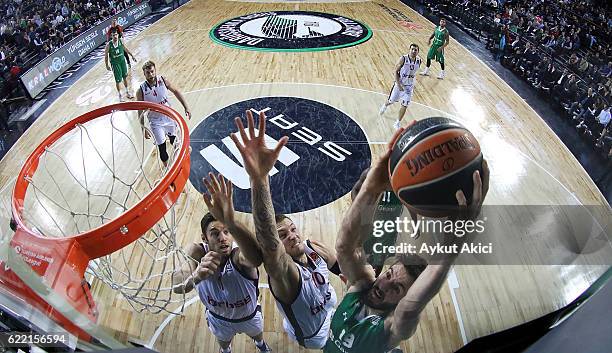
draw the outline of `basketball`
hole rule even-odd
[[[458,205],[455,195],[457,190],[462,189],[470,205],[473,189],[472,173],[478,169],[482,172],[482,162],[483,158],[479,143],[469,130],[459,123],[450,119],[442,117],[431,117],[418,121],[404,131],[397,140],[393,147],[389,161],[389,172],[392,188],[402,202],[419,214],[434,217],[441,214],[450,207]]]

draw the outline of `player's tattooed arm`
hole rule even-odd
[[[286,252],[276,229],[275,214],[271,197],[268,173],[272,168],[277,160],[281,150],[288,140],[286,136],[280,139],[277,145],[272,150],[265,145],[265,114],[259,113],[259,135],[255,135],[255,122],[251,111],[246,111],[248,135],[240,118],[235,119],[240,140],[235,132],[230,135],[243,159],[245,168],[250,177],[251,187],[252,211],[256,232],[256,237],[262,252],[264,265],[271,279],[271,284],[274,288],[276,294],[281,300],[291,298],[298,286],[299,280],[299,272]]]

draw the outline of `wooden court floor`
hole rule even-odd
[[[421,58],[425,59],[428,39],[435,25],[397,0],[385,0],[344,3],[274,3],[192,0],[145,30],[127,44],[139,61],[154,60],[159,73],[169,78],[186,95],[193,117],[188,123],[192,128],[214,111],[231,103],[255,97],[281,95],[309,98],[337,107],[357,121],[367,134],[374,157],[381,152],[383,144],[392,133],[397,107],[391,107],[383,117],[378,117],[378,110],[392,85],[394,66],[399,56],[406,53],[411,42],[421,46]],[[500,205],[608,205],[583,168],[541,118],[502,80],[467,50],[451,38],[446,54],[447,78],[437,81],[438,63],[432,63],[432,77],[419,77],[407,118],[419,118],[441,114],[451,116],[465,123],[479,139],[491,167],[491,189],[486,203]],[[538,317],[569,303],[605,270],[605,266],[576,264],[563,266],[457,266],[444,287],[426,308],[416,334],[402,345],[404,352],[452,352],[470,340]],[[234,49],[214,44],[207,35],[211,27],[223,20],[245,14],[271,10],[299,10],[334,13],[358,20],[372,28],[374,35],[368,42],[352,47],[329,51],[289,53],[260,52]],[[8,232],[9,202],[14,179],[24,160],[44,137],[64,122],[94,108],[117,101],[112,79],[101,62],[69,89],[31,126],[0,162],[1,231]],[[121,340],[131,339],[149,343],[167,315],[138,314],[132,311],[123,298],[101,283],[93,282],[93,293],[101,313],[99,324]],[[160,352],[216,352],[218,348],[207,328],[202,305],[197,301],[182,314],[170,321],[155,339],[153,347]],[[333,246],[342,215],[350,203],[346,196],[328,205],[293,216],[303,235]],[[282,333],[282,321],[268,289],[262,288],[261,300],[265,321],[265,337],[275,352],[304,352]],[[199,221],[206,208],[195,190],[190,185],[192,202],[179,233],[179,242],[184,246],[199,239]],[[421,28],[408,29],[381,8],[380,4],[401,12]],[[243,336],[238,336],[233,345],[233,353],[254,352],[256,348]],[[144,79],[137,63],[130,78],[135,88]],[[340,299],[344,290],[337,279],[332,280]],[[249,224],[247,214],[240,217]],[[181,106],[172,98],[173,107]]]

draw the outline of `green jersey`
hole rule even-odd
[[[361,299],[365,292],[358,292],[356,293],[348,293],[340,303],[335,312],[330,325],[330,336],[323,350],[324,353],[385,353],[388,349],[388,335],[385,331],[384,326],[385,317],[378,315],[371,315],[365,316],[365,304],[363,304]]]
[[[384,222],[391,221],[395,224],[397,218],[400,217],[403,211],[403,204],[393,191],[385,191],[382,196],[377,206],[374,217],[376,228],[372,230],[372,236],[366,240],[363,246],[369,263],[374,267],[382,266],[386,258],[394,255],[387,251],[383,251],[383,246],[392,246],[396,244],[397,234],[396,227],[393,227],[393,231],[389,232],[385,232]]]
[[[442,46],[444,43],[446,38],[447,30],[446,28],[442,29],[442,28],[438,26],[434,31],[433,46]]]
[[[124,54],[124,48],[121,39],[119,39],[116,47],[111,39],[109,46],[109,55],[111,63],[111,65],[116,65],[120,64],[125,61]]]

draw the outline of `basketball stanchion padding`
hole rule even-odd
[[[135,241],[155,226],[174,205],[184,188],[189,176],[190,165],[188,128],[180,114],[168,106],[147,102],[127,102],[106,106],[89,112],[70,121],[48,136],[34,151],[25,162],[17,178],[12,199],[12,215],[17,226],[16,231],[10,243],[23,260],[51,287],[73,305],[74,309],[85,315],[95,322],[98,315],[97,309],[84,276],[86,270],[91,260],[109,255]],[[94,119],[111,114],[111,126],[113,113],[130,111],[152,111],[160,113],[174,120],[178,125],[180,133],[177,137],[181,142],[175,153],[173,162],[164,174],[135,204],[115,218],[81,233],[59,238],[46,237],[39,229],[32,229],[24,221],[24,210],[26,195],[41,161],[41,156],[59,139]],[[32,290],[25,285],[14,272],[3,266],[0,270],[0,282],[15,294],[49,315],[68,330],[83,339],[91,338],[86,333],[55,310]]]
[[[470,205],[473,189],[473,172],[479,169],[482,174],[482,164],[483,156],[478,142],[469,130],[456,121],[442,117],[431,117],[419,121],[405,130],[394,144],[389,161],[389,172],[392,188],[406,206],[419,214],[432,217],[442,217],[458,205],[455,194],[458,189],[463,191]]]

